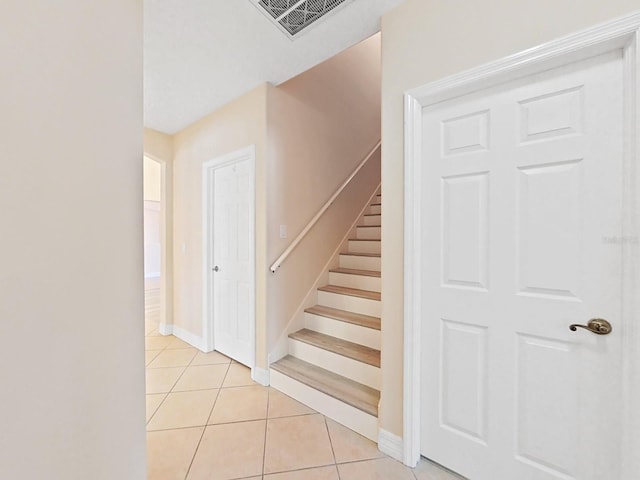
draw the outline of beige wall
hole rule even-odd
[[[174,137],[174,207],[173,211],[174,237],[174,324],[198,336],[202,336],[203,322],[203,273],[202,216],[202,163],[251,145],[256,145],[256,245],[265,245],[266,215],[265,185],[266,151],[266,124],[267,84],[260,86],[178,133]],[[265,282],[268,268],[264,249],[258,248],[256,252],[256,318],[257,367],[264,368],[265,350]]]
[[[380,139],[380,35],[375,35],[291,80],[268,90],[268,149],[267,194],[268,201],[267,258],[271,264],[283,252]],[[268,276],[268,351],[272,349],[331,256],[379,182],[379,163],[373,160],[370,167],[350,186],[351,190],[338,200],[275,274]],[[279,225],[287,225],[288,238],[280,239]]]
[[[3,0],[0,19],[2,71],[0,78],[0,359],[1,394],[0,479],[49,479],[140,480],[145,478],[144,335],[142,232],[142,2],[129,0],[32,2]]]
[[[409,0],[385,16],[382,23],[383,43],[382,131],[383,137],[382,179],[385,196],[383,207],[383,323],[383,344],[382,355],[383,377],[383,401],[380,418],[382,428],[398,435],[402,434],[403,295],[403,93],[409,89],[520,51],[638,9],[640,5],[637,0],[541,0],[533,2],[522,0],[493,0],[489,2],[471,2],[464,0]]]

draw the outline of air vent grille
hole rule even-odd
[[[258,5],[272,18],[277,21],[281,28],[285,31],[292,37],[299,33],[304,29],[312,24],[316,21],[342,4],[351,0],[259,0]]]

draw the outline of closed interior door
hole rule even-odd
[[[213,236],[212,261],[213,297],[214,346],[216,350],[252,368],[254,362],[253,339],[255,328],[253,273],[254,255],[253,174],[251,160],[244,160],[213,169]]]
[[[473,480],[619,479],[621,423],[621,329],[616,322],[621,317],[621,251],[615,240],[621,238],[623,131],[623,68],[621,55],[611,53],[440,103],[423,110],[422,240],[424,294],[422,328],[421,454]],[[571,332],[571,324],[585,324],[594,317],[607,319],[614,327],[609,335],[598,335],[579,327]]]

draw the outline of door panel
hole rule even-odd
[[[621,310],[621,268],[619,250],[609,247],[603,238],[621,235],[623,120],[622,63],[620,54],[608,54],[437,104],[423,109],[422,246],[422,272],[424,291],[422,338],[422,454],[474,480],[497,479],[540,480],[563,479],[589,480],[618,478],[621,386],[620,329],[615,326]],[[583,330],[569,331],[570,323],[584,324],[592,317],[608,318],[614,325],[613,333],[602,337]]]
[[[249,366],[253,366],[254,357],[253,346],[253,337],[255,329],[253,274],[254,251],[253,188],[251,160],[244,160],[213,169],[212,173],[214,190],[213,199],[213,265],[219,268],[212,274],[213,281],[214,343],[215,349],[236,360]]]

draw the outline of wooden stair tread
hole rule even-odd
[[[326,285],[317,289],[317,290],[326,292],[339,294],[352,296],[362,298],[374,300],[381,300],[381,293],[372,291],[339,286],[331,285]]]
[[[379,213],[375,214],[375,213],[373,214],[364,214],[364,216],[381,216],[381,214]]]
[[[378,225],[357,225],[357,228],[381,228],[381,224],[376,224]]]
[[[344,252],[339,254],[342,255],[359,256],[368,257],[381,257],[381,253],[367,253],[349,252]]]
[[[351,406],[376,417],[378,413],[378,405],[380,397],[380,392],[374,389],[337,374],[321,368],[288,355],[274,364],[271,364],[271,368],[304,384]]]
[[[336,273],[348,274],[353,275],[358,275],[372,277],[376,277],[380,278],[382,272],[378,271],[355,269],[346,268],[338,267],[339,268],[330,269],[329,272]]]
[[[343,356],[375,367],[380,367],[380,351],[375,349],[321,333],[305,328],[293,333],[289,334],[289,338],[303,342],[308,344]]]
[[[320,305],[315,305],[315,306],[305,309],[305,312],[312,314],[317,315],[352,324],[376,330],[381,330],[381,318],[370,316]]]
[[[353,241],[370,242],[381,242],[381,239],[366,239],[350,238],[349,241]]]

